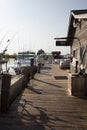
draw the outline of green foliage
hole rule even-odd
[[[39,51],[38,49],[37,55],[44,54],[45,54],[45,51],[41,49]]]
[[[2,57],[7,59],[12,58],[16,58],[17,54],[15,53],[11,54],[6,54],[2,55],[4,56],[0,55],[0,60]]]

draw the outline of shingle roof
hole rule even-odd
[[[87,9],[85,10],[72,10],[71,13],[75,19],[83,19],[87,18]]]
[[[74,27],[73,23],[74,21],[78,22],[78,20],[85,19],[87,20],[87,9],[83,10],[72,10],[70,13],[69,25],[67,35],[67,37],[63,38],[55,38],[56,42],[56,45],[59,46],[66,46],[71,45],[72,41],[73,41],[76,28]]]
[[[79,21],[83,19],[86,19],[87,21],[87,9],[83,10],[72,10],[70,14],[69,27],[68,28],[67,37],[69,37],[69,39],[67,39],[66,44],[70,45],[72,43],[76,29],[73,24],[74,21],[78,22]]]

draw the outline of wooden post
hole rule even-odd
[[[75,69],[75,73],[78,73],[78,61],[76,61]]]
[[[31,79],[35,78],[34,77],[34,59],[32,57],[31,62]]]
[[[40,73],[41,65],[41,63],[38,63],[38,65],[37,72]]]
[[[1,93],[1,112],[6,112],[8,110],[9,104],[10,88],[11,76],[12,75],[7,74],[3,74],[2,76],[2,80]]]

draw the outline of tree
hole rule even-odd
[[[44,50],[40,49],[39,51],[38,49],[37,55],[44,54],[45,54]]]
[[[52,51],[52,55],[54,58],[55,59],[60,57],[61,52],[59,51]]]

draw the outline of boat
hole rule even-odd
[[[16,74],[24,73],[23,74],[25,75],[25,73],[29,75],[27,76],[30,76],[31,72],[32,67],[31,69],[32,64],[31,66],[31,61],[33,61],[33,72],[34,74],[37,70],[37,67],[36,56],[34,52],[26,51],[22,51],[24,52],[18,52],[16,59],[13,65],[9,66],[9,71],[10,73],[10,69],[14,69]],[[25,71],[26,69],[26,73]]]

